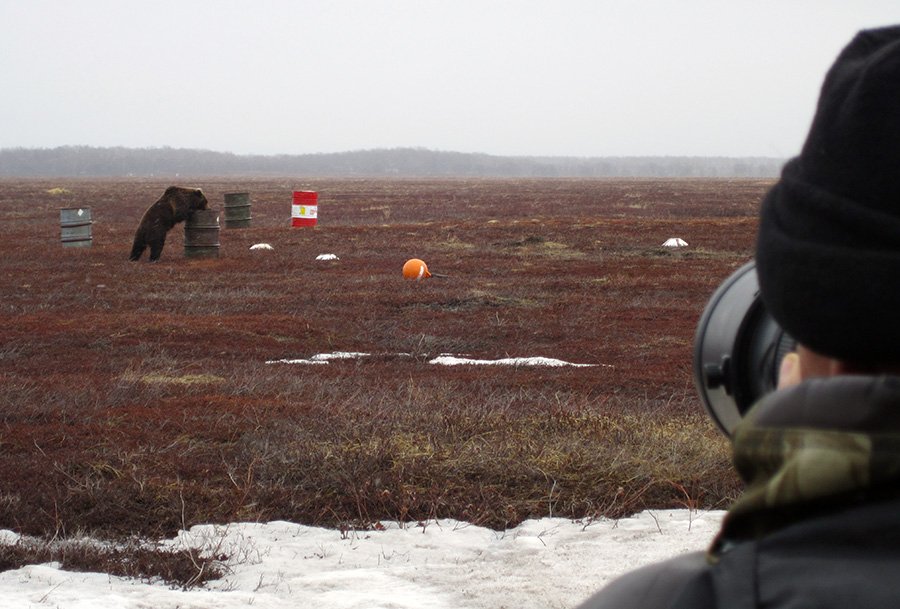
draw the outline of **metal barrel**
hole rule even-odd
[[[199,210],[194,212],[193,216],[185,222],[184,231],[184,249],[185,257],[196,258],[216,258],[219,254],[219,215],[217,210]]]
[[[318,193],[314,191],[294,191],[293,194],[291,218],[291,227],[313,227],[317,225],[318,197]]]
[[[251,221],[251,203],[249,193],[243,192],[238,193],[226,193],[224,196],[224,206],[225,228],[245,228],[250,227]]]
[[[60,208],[60,215],[61,240],[63,247],[90,247],[92,244],[92,230],[91,207],[79,207],[77,208]]]

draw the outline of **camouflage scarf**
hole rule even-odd
[[[756,538],[800,520],[862,502],[900,496],[900,377],[877,377],[848,376],[811,380],[791,389],[773,393],[751,409],[734,433],[733,453],[736,469],[747,485],[745,492],[729,511],[719,537],[711,550],[714,555],[728,542]]]

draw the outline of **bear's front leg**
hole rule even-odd
[[[162,237],[155,238],[150,244],[150,254],[149,259],[152,263],[158,261],[161,255],[165,241],[165,236],[163,233]]]

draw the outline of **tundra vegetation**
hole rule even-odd
[[[634,179],[314,179],[260,177],[244,179],[0,179],[0,251],[3,273],[0,329],[0,527],[25,535],[18,544],[0,546],[0,568],[53,559],[69,567],[162,578],[188,586],[216,576],[217,556],[169,555],[141,541],[165,538],[192,524],[282,520],[345,529],[378,527],[381,520],[416,522],[449,517],[500,529],[532,517],[615,518],[647,508],[724,508],[739,492],[726,442],[707,417],[692,384],[691,359],[695,325],[714,287],[752,255],[758,204],[771,179]],[[171,183],[202,188],[212,208],[221,209],[225,192],[251,192],[251,227],[221,230],[218,258],[185,258],[181,230],[171,230],[164,259],[151,266],[127,261],[134,227],[149,204]],[[442,353],[477,358],[550,357],[591,367],[445,366],[428,363]],[[86,207],[92,208],[92,247],[61,247],[59,208]],[[319,214],[316,228],[290,228],[292,190],[318,190]],[[410,258],[422,258],[439,278],[405,281],[400,268]],[[266,363],[335,352],[368,354],[321,364]],[[676,249],[660,246],[672,236],[690,244]],[[263,241],[273,250],[250,250]]]

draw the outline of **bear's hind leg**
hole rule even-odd
[[[140,238],[136,237],[133,244],[129,259],[132,261],[138,261],[146,248],[146,243]]]

